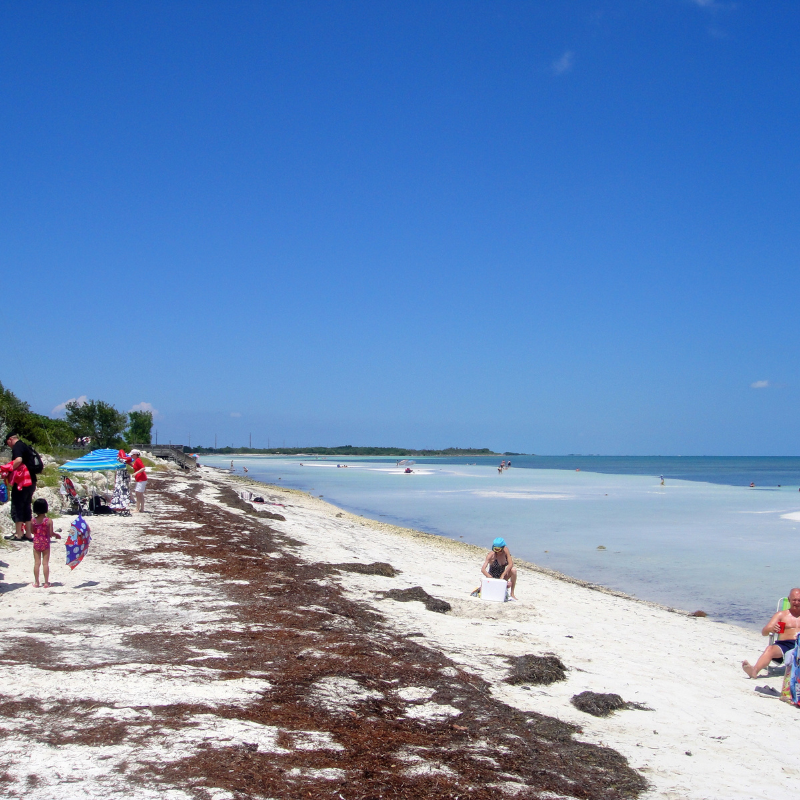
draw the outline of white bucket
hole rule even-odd
[[[481,582],[481,599],[493,602],[505,602],[506,598],[507,580],[488,578],[482,577]]]

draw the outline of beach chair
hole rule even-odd
[[[788,597],[784,597],[779,600],[776,608],[776,612],[788,610],[790,606],[789,602]],[[777,638],[777,634],[773,633],[769,637],[769,646],[774,645]]]

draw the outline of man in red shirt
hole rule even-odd
[[[132,466],[135,485],[135,510],[140,513],[144,512],[145,496],[145,492],[147,484],[147,475],[145,471],[145,466],[141,458],[141,452],[135,449],[130,452],[131,457],[135,457]]]

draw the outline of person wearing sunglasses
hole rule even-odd
[[[487,554],[481,569],[482,574],[487,578],[506,580],[510,591],[510,600],[517,601],[514,593],[517,577],[517,571],[513,564],[513,558],[503,537],[498,537],[493,540],[492,549]],[[480,593],[480,586],[470,594],[477,597]]]

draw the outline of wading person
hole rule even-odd
[[[782,665],[786,652],[794,648],[800,626],[800,588],[793,588],[788,595],[790,606],[788,610],[776,612],[762,630],[762,636],[777,634],[777,638],[774,644],[768,645],[753,667],[746,660],[742,662],[742,668],[749,678],[756,678],[759,672],[767,666],[772,660]]]

